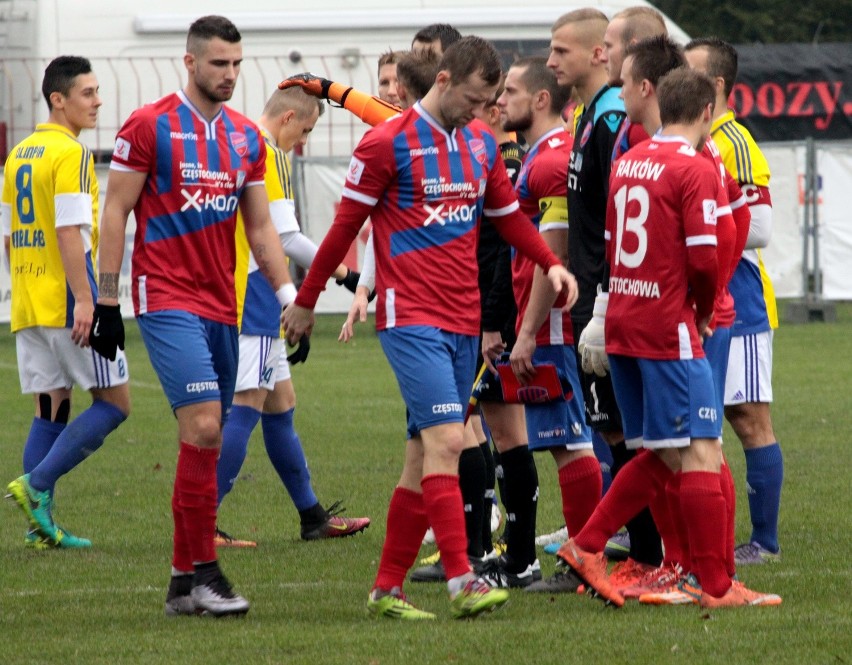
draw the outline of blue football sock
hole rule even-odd
[[[233,405],[222,432],[222,446],[217,468],[218,505],[231,490],[239,474],[247,454],[248,443],[252,433],[261,417],[261,412],[251,407],[240,405]]]
[[[25,474],[32,472],[45,457],[52,447],[57,438],[66,427],[66,423],[54,422],[38,417],[34,417],[23,452],[23,469]],[[48,488],[52,492],[54,488],[52,486]]]
[[[106,436],[115,429],[126,419],[126,415],[114,405],[102,400],[95,400],[92,405],[66,426],[42,461],[30,473],[30,484],[36,490],[52,489],[58,479],[78,465],[90,455],[100,448]]]
[[[779,552],[778,535],[778,520],[781,490],[783,479],[783,459],[780,446],[777,442],[768,446],[745,450],[747,488],[752,527],[751,541],[756,542],[771,552]]]
[[[310,474],[300,440],[293,426],[294,408],[286,412],[277,414],[264,414],[261,419],[265,445],[269,458],[287,490],[297,510],[302,511],[316,505],[318,500],[312,488]]]
[[[603,483],[602,488],[602,495],[606,493],[612,481],[612,476],[611,471],[613,464],[613,456],[609,445],[606,443],[598,432],[593,431],[592,435],[593,451],[600,465]]]

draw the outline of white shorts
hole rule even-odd
[[[86,390],[110,388],[127,383],[129,375],[125,353],[119,349],[113,362],[108,360],[89,347],[81,348],[72,341],[70,328],[39,327],[24,328],[16,332],[16,345],[20,384],[23,394],[37,394],[59,389],[69,389],[76,385]]]
[[[235,392],[241,392],[261,388],[272,391],[277,383],[291,378],[290,371],[286,356],[286,351],[283,339],[269,336],[239,335],[239,358]]]
[[[773,351],[772,347],[774,330],[759,333],[732,337],[726,377],[724,400],[725,405],[761,402],[773,402],[772,384],[772,361]]]

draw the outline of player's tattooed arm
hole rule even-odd
[[[269,279],[274,273],[274,264],[271,255],[265,242],[261,242],[252,246],[252,253],[261,273]]]
[[[119,273],[101,273],[99,276],[99,296],[103,298],[116,299],[118,298],[119,291],[118,287],[119,283]]]

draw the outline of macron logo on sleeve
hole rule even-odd
[[[366,164],[353,156],[350,163],[347,174],[347,180],[351,183],[355,185],[359,184]]]
[[[703,205],[704,221],[705,223],[713,226],[717,225],[717,204],[715,200],[709,199],[703,199]]]
[[[118,138],[115,143],[114,152],[114,156],[125,161],[129,159],[131,147],[131,144],[126,140],[122,138]]]

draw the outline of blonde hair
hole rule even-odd
[[[263,110],[263,115],[270,118],[274,117],[293,109],[300,120],[307,119],[316,108],[320,116],[324,111],[322,100],[307,94],[301,87],[295,86],[282,90],[276,90],[268,99]]]
[[[582,24],[577,36],[581,42],[590,47],[601,44],[609,21],[605,13],[593,8],[581,8],[562,15],[553,24],[550,32],[554,33],[566,25],[571,24]]]
[[[666,24],[662,14],[654,8],[646,6],[633,6],[620,11],[614,15],[613,19],[624,19],[624,24],[621,37],[623,43],[627,45],[634,41],[638,41],[652,37],[668,35]]]

